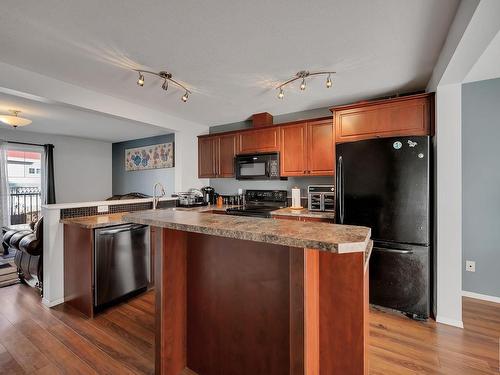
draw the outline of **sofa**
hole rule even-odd
[[[19,277],[22,282],[38,289],[41,295],[43,292],[43,217],[31,225],[32,230],[11,230],[6,232],[3,237],[4,246],[8,246],[9,250],[15,252],[15,256],[14,261],[18,270]]]

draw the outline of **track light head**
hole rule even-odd
[[[183,102],[187,102],[189,95],[189,94],[186,90],[185,94],[181,97],[181,99]]]
[[[284,91],[281,87],[278,95],[277,97],[280,99],[283,99],[284,97]]]
[[[330,74],[329,74],[326,82],[326,86],[327,88],[331,88],[332,86],[332,82]]]
[[[306,89],[306,85],[305,78],[303,78],[300,86],[300,90],[303,91]]]
[[[164,81],[162,85],[162,89],[166,91],[168,90],[168,83],[167,79],[164,79]]]
[[[139,71],[139,79],[137,81],[137,85],[142,86],[140,87],[144,86],[144,76],[141,71],[140,73]]]

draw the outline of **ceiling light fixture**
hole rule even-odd
[[[181,98],[182,102],[187,102],[189,95],[191,92],[187,87],[172,78],[172,74],[166,71],[161,71],[157,73],[155,72],[144,70],[135,69],[133,70],[139,73],[139,78],[137,84],[142,87],[145,81],[144,77],[144,73],[154,75],[163,79],[162,89],[166,91],[170,82],[184,90],[185,94]]]
[[[17,115],[22,112],[18,110],[8,110],[14,115],[0,115],[0,121],[15,128],[24,126],[28,125],[32,123],[32,120],[20,117]]]
[[[316,72],[311,72],[303,70],[295,74],[295,76],[284,82],[275,88],[280,90],[278,96],[279,100],[284,98],[284,91],[283,87],[297,80],[301,79],[300,90],[303,91],[306,89],[306,78],[313,76],[320,75],[328,75],[326,82],[326,87],[328,88],[332,87],[333,83],[332,82],[331,76],[337,72],[322,71]]]

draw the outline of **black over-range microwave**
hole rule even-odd
[[[279,153],[263,153],[261,154],[239,155],[235,156],[235,164],[236,180],[265,180],[280,179]]]

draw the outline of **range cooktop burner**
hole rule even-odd
[[[271,216],[271,212],[279,208],[280,207],[270,207],[265,209],[261,207],[256,208],[254,207],[250,207],[246,206],[248,207],[236,208],[227,208],[226,213],[231,215],[248,216],[268,218],[272,217]]]
[[[236,208],[227,208],[226,213],[231,215],[248,216],[270,218],[272,210],[273,211],[287,206],[287,191],[281,190],[247,190],[245,194],[245,206]]]

